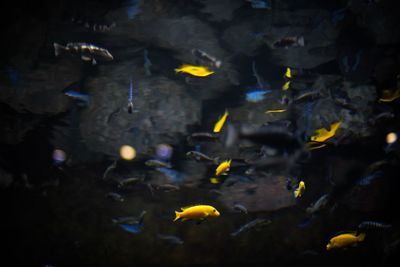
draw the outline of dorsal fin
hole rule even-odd
[[[357,231],[343,230],[344,231],[340,231],[335,234],[335,236],[343,234],[352,234],[357,235],[358,234]]]
[[[183,207],[181,207],[181,210],[184,211],[187,209],[192,207],[202,205],[200,204],[196,204],[192,205]]]

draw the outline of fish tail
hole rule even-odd
[[[364,240],[366,236],[366,234],[364,233],[360,233],[357,237],[359,242],[365,241]]]
[[[65,49],[65,47],[57,43],[53,43],[53,44],[55,51],[55,56],[58,56],[60,54],[60,50],[63,49]]]
[[[297,42],[300,46],[304,46],[304,37],[302,36],[299,38],[298,38]]]
[[[175,211],[175,216],[176,216],[174,220],[173,219],[174,222],[178,220],[180,217],[181,219],[180,215],[181,213],[177,211]]]
[[[182,69],[181,68],[177,68],[173,70],[175,70],[175,74],[176,73],[182,72]]]
[[[299,196],[299,194],[300,190],[298,189],[297,188],[294,192],[295,199],[296,198],[300,197]]]
[[[214,164],[218,165],[220,160],[220,157],[215,157],[213,160]]]

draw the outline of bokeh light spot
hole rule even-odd
[[[386,137],[386,141],[388,144],[392,144],[397,141],[397,134],[393,132],[389,133],[388,133]]]
[[[127,160],[131,160],[135,158],[136,156],[136,151],[132,146],[126,145],[122,145],[120,149],[120,155],[122,159]]]

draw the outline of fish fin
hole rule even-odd
[[[92,59],[92,65],[96,65],[97,63],[97,62],[93,57]]]
[[[364,240],[366,236],[366,234],[364,233],[359,233],[357,236],[359,242],[365,241]]]
[[[180,217],[180,215],[181,213],[177,211],[175,211],[175,216],[176,216],[174,220],[173,219],[174,222],[178,220]]]
[[[85,61],[91,61],[92,59],[90,57],[83,55],[81,55],[81,59]]]
[[[188,218],[183,218],[182,221],[190,220]]]
[[[189,208],[194,206],[184,206],[186,207],[181,207],[181,210],[184,211]]]
[[[55,51],[55,56],[58,56],[60,54],[60,50],[63,49],[65,49],[65,47],[57,43],[53,43],[53,44]]]
[[[298,38],[297,42],[300,46],[304,46],[304,37],[302,36],[299,38]]]

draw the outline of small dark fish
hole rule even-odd
[[[213,162],[214,164],[218,164],[219,162],[219,157],[211,158],[213,157],[208,156],[203,153],[196,151],[188,151],[186,154],[187,157],[192,158],[198,161],[203,160],[207,160]]]
[[[319,90],[314,90],[316,91],[308,91],[300,94],[295,97],[293,102],[295,103],[298,102],[309,99],[315,99],[321,96],[321,94]]]
[[[258,129],[244,128],[236,133],[231,134],[242,140],[248,140],[256,144],[267,145],[273,148],[279,148],[284,149],[289,152],[297,150],[304,148],[304,143],[297,136],[290,132],[284,127],[272,126],[264,126]],[[228,135],[230,134],[229,131],[237,131],[233,128],[227,127]]]
[[[383,171],[377,171],[362,178],[358,180],[358,185],[365,186],[369,185],[375,178],[380,177],[383,175]]]
[[[194,133],[189,136],[190,140],[197,141],[214,141],[218,140],[219,136],[220,135],[215,133],[201,132],[197,132],[199,133]]]
[[[240,233],[244,231],[246,231],[257,226],[266,225],[270,224],[271,222],[271,221],[266,219],[262,219],[258,218],[242,226],[236,231],[232,233],[231,232],[231,236],[236,236]]]
[[[381,120],[382,119],[387,119],[394,118],[395,116],[395,114],[391,112],[383,112],[379,114],[374,117],[369,119],[368,122],[369,124],[374,125],[378,122],[377,121]]]
[[[163,167],[156,167],[156,170],[164,174],[169,178],[170,182],[176,183],[180,183],[183,182],[184,178],[184,175],[181,173],[175,170],[170,169]]]
[[[151,167],[161,167],[168,168],[168,169],[172,168],[172,165],[171,164],[164,161],[159,160],[155,159],[150,159],[145,162],[145,165]]]
[[[358,226],[358,230],[373,229],[388,229],[392,227],[390,224],[386,224],[378,222],[372,221],[362,221]]]
[[[167,235],[159,234],[156,236],[160,239],[165,240],[172,244],[179,245],[181,245],[185,242],[182,239],[174,235]]]
[[[221,61],[216,59],[216,58],[211,56],[207,53],[199,49],[192,49],[192,54],[196,56],[198,58],[209,63],[214,66],[218,68],[220,67],[222,63]]]
[[[127,178],[116,181],[118,182],[118,187],[123,187],[129,184],[136,183],[139,181],[143,181],[143,178],[133,177],[129,177],[131,178]]]
[[[144,216],[146,213],[146,211],[142,211],[140,215],[138,216],[121,217],[113,218],[112,221],[115,224],[120,224],[124,223],[127,224],[139,224],[139,225],[143,224]]]
[[[295,36],[296,37],[286,37],[282,38],[274,43],[273,46],[275,48],[284,48],[295,47],[304,46],[304,37],[302,36],[299,37]]]
[[[106,179],[107,176],[110,171],[116,168],[117,162],[117,160],[113,161],[113,162],[109,167],[108,166],[103,175],[103,180]]]
[[[245,206],[244,206],[240,204],[235,204],[233,207],[234,210],[247,214],[248,212]]]
[[[105,196],[108,198],[110,198],[114,200],[115,201],[123,202],[124,200],[124,198],[119,194],[114,192],[110,192]]]
[[[148,53],[147,49],[144,49],[144,65],[145,73],[147,76],[151,76],[151,69],[150,69],[152,65],[152,64],[149,58],[148,57]]]
[[[159,185],[156,185],[156,188],[160,190],[160,189],[166,192],[175,191],[180,189],[180,187],[172,184],[163,184]]]
[[[219,190],[215,189],[211,189],[210,192],[213,193],[220,195],[223,195],[223,192]]]
[[[306,211],[309,214],[313,214],[319,211],[324,208],[327,204],[329,200],[329,195],[327,194],[325,194],[319,198],[316,202],[310,205],[311,206],[307,208]]]
[[[83,43],[69,43],[68,42],[66,46],[63,46],[57,43],[53,43],[53,44],[55,51],[55,56],[56,56],[60,55],[61,51],[67,51],[72,53],[79,54],[82,60],[87,61],[91,61],[94,66],[97,63],[96,58],[109,61],[109,60],[113,60],[113,57],[107,49],[101,48],[91,44]]]

